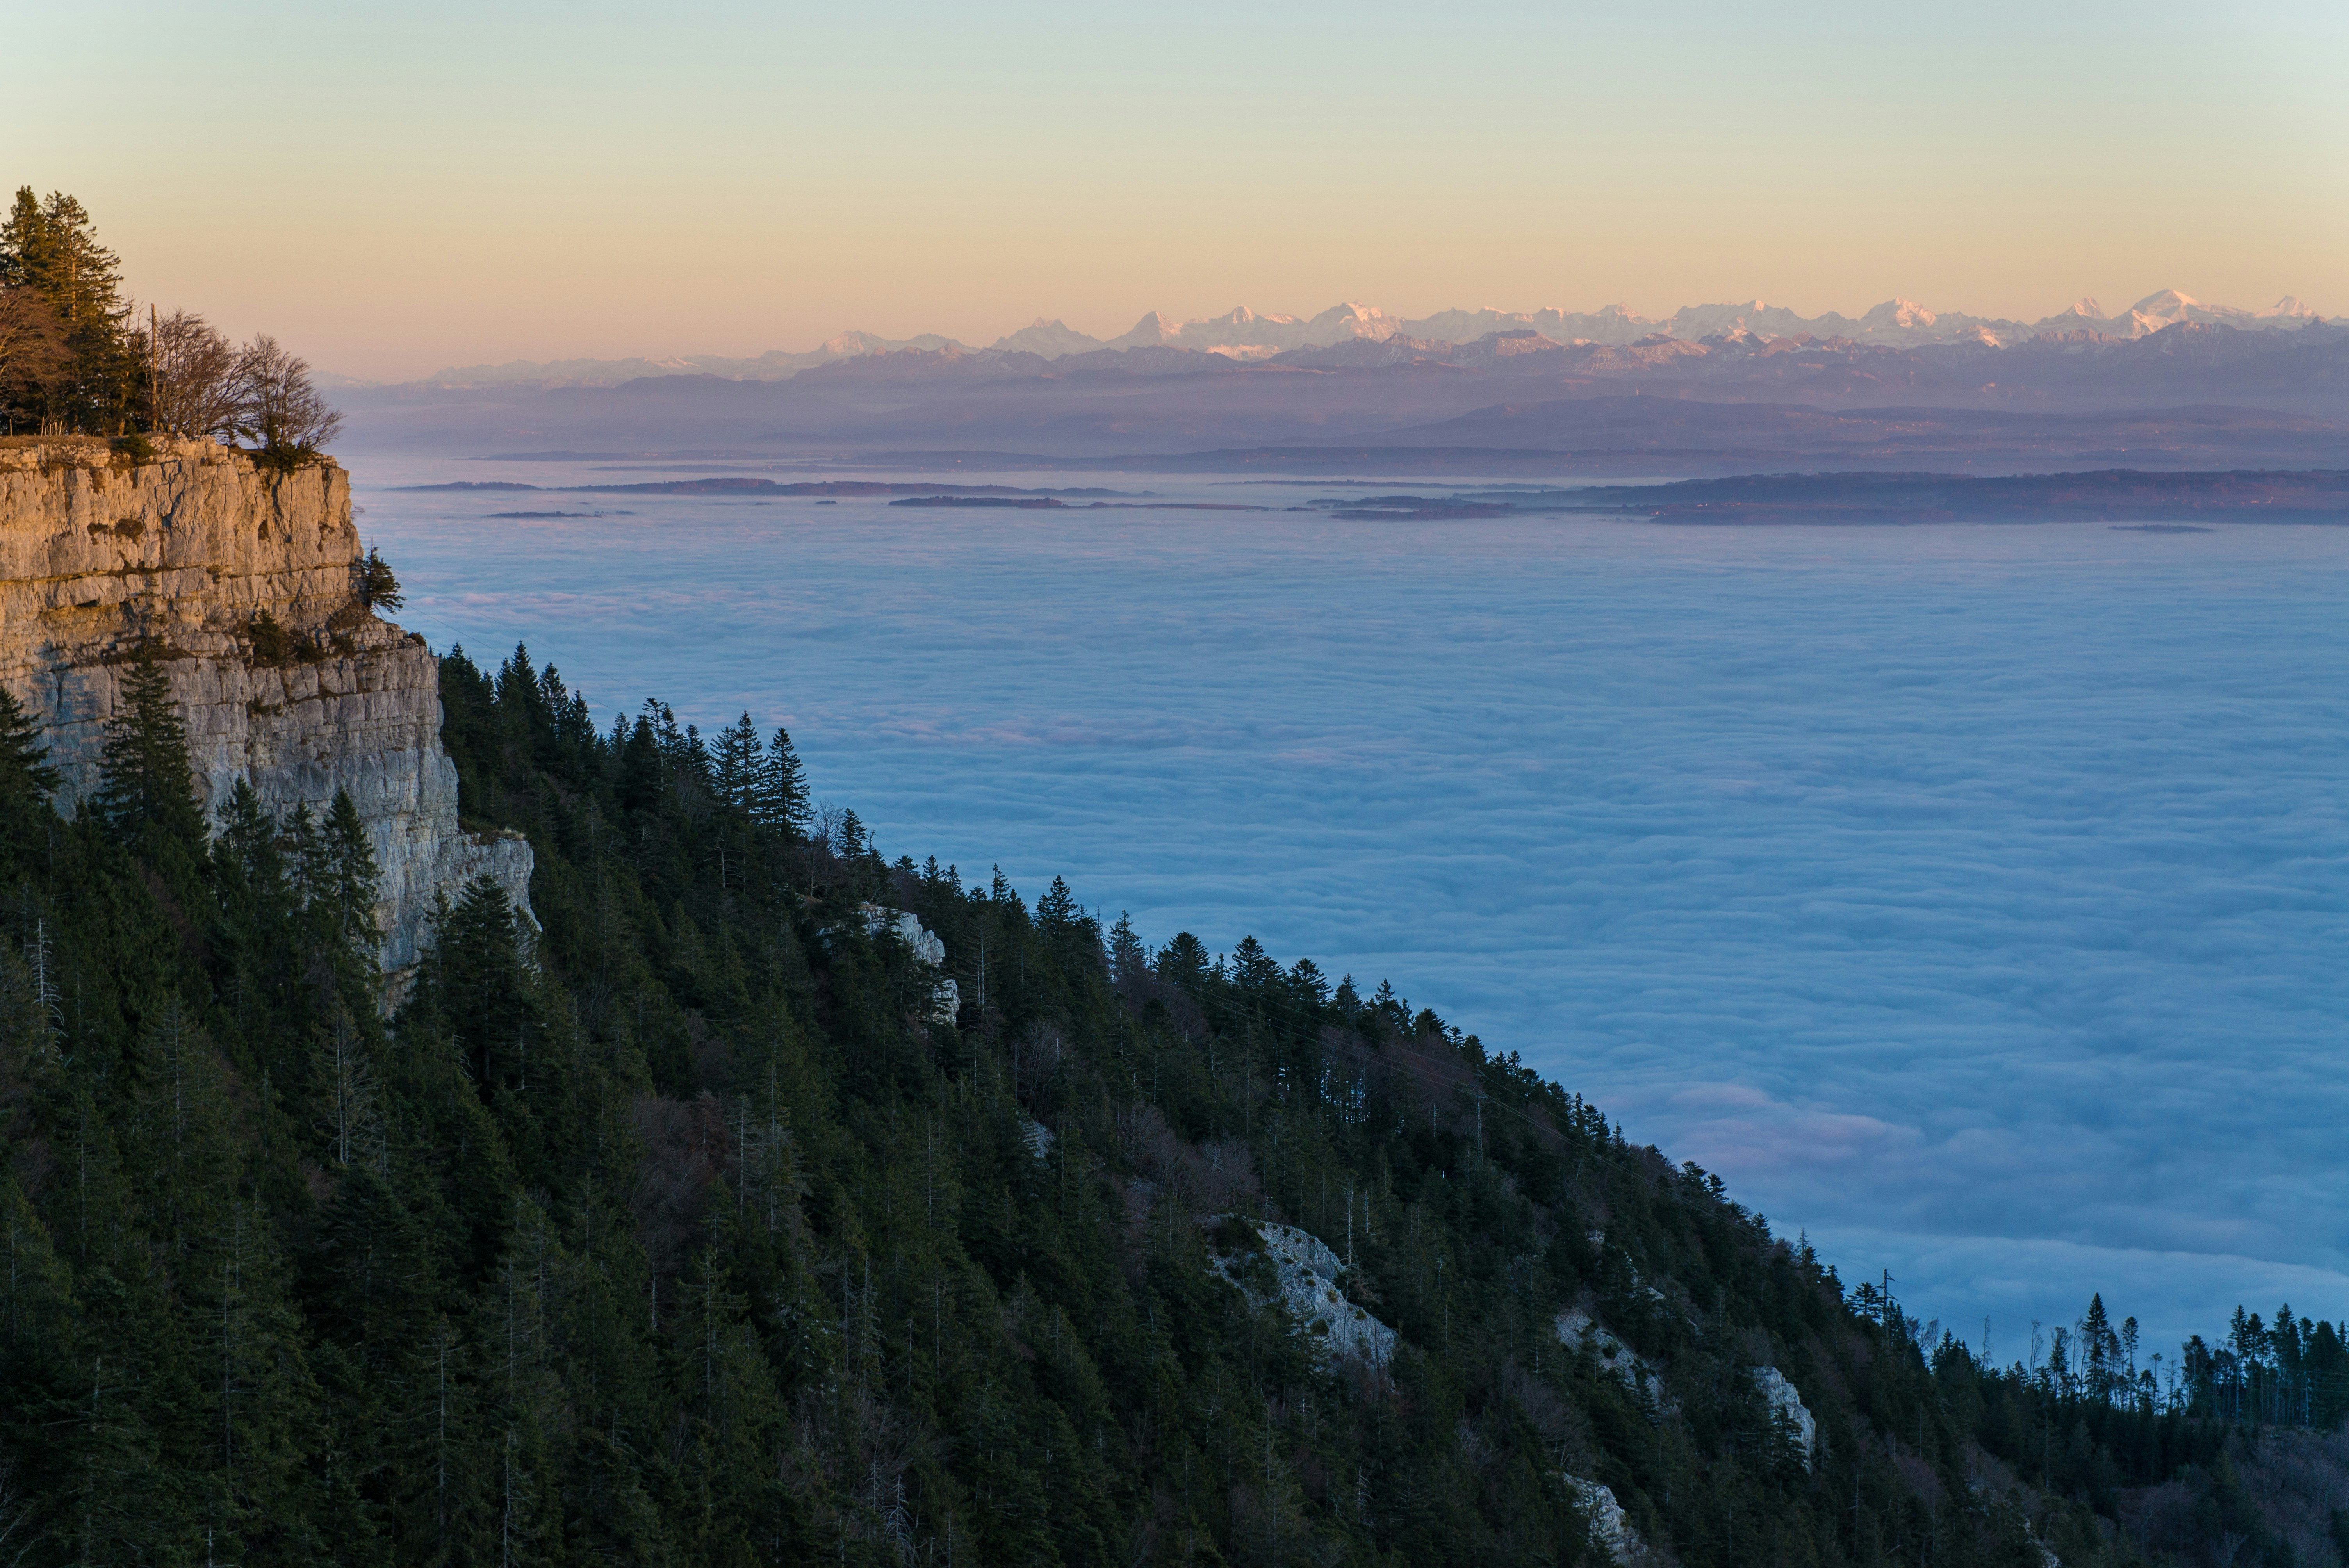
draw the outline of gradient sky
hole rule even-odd
[[[988,341],[1041,314],[1108,335],[1151,308],[1187,316],[1248,305],[1308,314],[1349,297],[1413,315],[1453,305],[1671,308],[1735,297],[1854,313],[1897,293],[1940,307],[2036,318],[2092,292],[2111,310],[2161,287],[2256,307],[2292,292],[2328,314],[2349,311],[2349,11],[2336,4],[1798,4],[1763,7],[1695,0],[1599,6],[1471,0],[1445,6],[1211,0],[1154,7],[1014,0],[982,8],[936,4],[261,4],[223,15],[146,0],[98,0],[11,18],[0,176],[83,197],[144,298],[205,310],[235,333],[268,327],[326,368],[391,378],[481,359],[804,348],[844,327]]]

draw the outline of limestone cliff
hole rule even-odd
[[[378,618],[353,598],[352,563],[360,552],[346,471],[326,460],[279,476],[212,442],[159,442],[153,459],[135,462],[91,438],[0,439],[0,680],[45,722],[67,812],[96,787],[104,724],[115,709],[124,665],[142,640],[158,643],[188,727],[198,787],[209,814],[218,812],[238,779],[247,779],[270,811],[326,810],[338,788],[348,790],[372,837],[383,876],[378,913],[386,968],[397,979],[419,956],[435,895],[487,872],[525,908],[532,851],[519,835],[465,833],[458,824],[456,769],[441,746],[437,661],[420,637]]]

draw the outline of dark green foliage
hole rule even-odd
[[[0,820],[9,828],[28,829],[37,819],[39,810],[61,782],[57,770],[47,763],[47,746],[41,741],[39,729],[13,694],[0,687]]]
[[[260,665],[284,665],[294,656],[297,646],[294,634],[278,622],[270,611],[264,609],[255,613],[248,624],[246,635],[253,651],[254,662]]]
[[[2194,1562],[2230,1534],[2262,1563],[2290,1546],[2255,1503],[2247,1423],[2335,1397],[2339,1330],[2291,1316],[2240,1322],[2189,1405],[2144,1387],[2133,1330],[2094,1303],[2060,1358],[1999,1370],[1779,1239],[1703,1171],[1630,1145],[1595,1109],[1402,998],[1241,943],[1222,957],[1186,934],[1153,954],[1123,921],[1106,934],[1058,879],[1030,909],[1001,876],[966,887],[953,867],[883,864],[846,815],[812,841],[764,789],[790,743],[740,719],[709,743],[659,704],[600,736],[579,698],[521,649],[494,670],[444,661],[445,730],[471,823],[524,830],[538,851],[530,921],[488,881],[460,890],[391,1023],[373,1006],[372,861],[351,802],[274,821],[241,789],[202,858],[163,865],[173,841],[49,816],[26,738],[0,707],[0,782],[42,830],[0,915],[0,1222],[10,1261],[0,1293],[0,1543],[29,1565],[110,1561],[398,1563],[1595,1563],[1568,1475],[1607,1485],[1641,1533],[1687,1564],[2004,1563]],[[1216,1277],[1209,1258],[1268,1284],[1264,1221],[1303,1225],[1350,1261],[1343,1288],[1402,1334],[1391,1367],[1322,1363],[1295,1324]],[[1660,1372],[1654,1393],[1557,1336],[1564,1309],[1589,1311]],[[1814,1466],[1772,1418],[1750,1374],[1766,1363],[1793,1377],[1820,1422]],[[961,1016],[936,1017],[935,974],[866,905],[908,910],[944,939]],[[2163,1536],[2130,1499],[2171,1498]]]
[[[21,413],[31,421],[106,435],[123,434],[143,396],[143,362],[129,324],[129,308],[121,300],[120,260],[98,242],[91,217],[76,198],[57,191],[39,200],[29,186],[18,189],[7,217],[0,222],[0,287],[30,289],[47,304],[63,356],[36,382],[15,391],[26,403]],[[10,407],[13,423],[21,410]]]
[[[755,778],[750,809],[753,819],[770,830],[793,839],[806,836],[812,812],[804,771],[786,729],[780,726],[774,731]]]
[[[140,645],[121,681],[119,707],[105,724],[100,787],[94,802],[95,815],[119,834],[135,835],[151,831],[189,847],[201,841],[204,830],[195,802],[186,733],[156,644]]]
[[[353,564],[353,592],[359,603],[378,611],[392,611],[401,608],[405,602],[398,582],[391,568],[375,547],[370,546],[367,554]]]

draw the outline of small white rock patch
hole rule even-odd
[[[1565,1486],[1590,1523],[1592,1542],[1604,1551],[1609,1560],[1619,1568],[1640,1568],[1652,1562],[1651,1555],[1630,1523],[1609,1487],[1568,1474],[1563,1477]]]
[[[1795,1386],[1774,1367],[1761,1366],[1751,1370],[1775,1417],[1782,1418],[1790,1425],[1799,1442],[1806,1470],[1812,1467],[1816,1448],[1816,1427],[1815,1418],[1803,1403]]]
[[[1343,1266],[1327,1243],[1297,1227],[1248,1220],[1242,1216],[1216,1216],[1239,1220],[1259,1234],[1278,1279],[1278,1299],[1320,1357],[1330,1360],[1352,1359],[1381,1370],[1390,1365],[1397,1337],[1395,1331],[1343,1295],[1336,1285]],[[1238,1275],[1243,1254],[1213,1254],[1210,1268],[1220,1277],[1242,1289],[1255,1305],[1264,1301]]]
[[[1571,1351],[1590,1346],[1601,1368],[1613,1374],[1631,1387],[1644,1391],[1658,1410],[1664,1408],[1665,1396],[1660,1372],[1584,1312],[1577,1309],[1560,1312],[1554,1323],[1558,1342]]]

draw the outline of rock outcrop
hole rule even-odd
[[[1659,1369],[1630,1349],[1583,1309],[1577,1308],[1561,1311],[1553,1321],[1557,1338],[1569,1352],[1589,1347],[1600,1368],[1615,1376],[1635,1389],[1644,1392],[1651,1410],[1661,1414],[1667,1409],[1668,1401]]]
[[[860,906],[868,935],[895,934],[909,947],[917,960],[932,969],[942,972],[946,955],[943,940],[921,925],[917,917],[909,913],[889,911],[869,901]],[[940,974],[936,979],[933,1001],[932,1022],[951,1026],[958,1015],[960,1001],[957,982]]]
[[[396,988],[419,955],[436,896],[487,873],[526,910],[532,851],[519,835],[467,833],[459,827],[456,770],[441,745],[437,661],[420,637],[378,618],[355,598],[353,566],[360,552],[346,472],[328,459],[278,475],[213,442],[158,442],[153,459],[136,461],[89,438],[0,439],[0,679],[44,724],[68,814],[97,786],[105,723],[115,712],[127,664],[142,643],[158,651],[186,722],[200,798],[215,820],[238,779],[246,780],[272,813],[328,810],[337,790],[347,790],[370,834],[383,875],[378,913],[386,970]]]
[[[1804,1404],[1795,1387],[1774,1366],[1762,1366],[1752,1368],[1755,1382],[1771,1409],[1774,1420],[1783,1423],[1789,1436],[1799,1445],[1806,1470],[1812,1468],[1816,1446],[1816,1424],[1814,1416]]]
[[[1237,1286],[1257,1305],[1275,1295],[1319,1354],[1327,1358],[1352,1360],[1382,1371],[1392,1359],[1397,1332],[1340,1293],[1337,1282],[1343,1266],[1328,1244],[1299,1227],[1258,1222],[1235,1215],[1226,1217],[1247,1225],[1261,1239],[1263,1253],[1272,1264],[1274,1291],[1262,1293],[1247,1276],[1245,1255],[1221,1253],[1211,1257],[1212,1271]]]
[[[1609,1487],[1570,1474],[1563,1476],[1565,1486],[1589,1524],[1591,1542],[1616,1568],[1643,1568],[1654,1559],[1632,1526]]]

